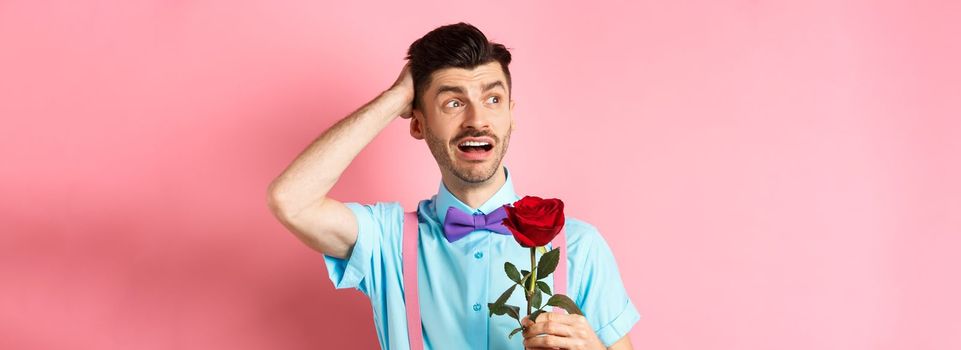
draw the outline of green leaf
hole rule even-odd
[[[513,285],[500,295],[498,299],[493,303],[496,305],[504,305],[509,298],[512,294],[515,289],[516,289],[517,285]]]
[[[492,314],[497,315],[507,315],[519,320],[519,312],[520,308],[519,307],[507,304],[498,305],[494,303],[488,303],[489,308]]]
[[[537,249],[541,254],[546,254],[548,252],[546,248],[546,246],[538,246]]]
[[[516,267],[511,263],[506,261],[504,267],[508,277],[515,282],[520,284],[521,282],[521,276],[518,271]]]
[[[531,305],[535,308],[540,308],[541,306],[541,295],[540,291],[536,290],[535,290],[531,299]]]
[[[519,310],[521,309],[517,306],[507,305],[504,306],[507,308],[506,314],[514,318],[519,321],[520,321]]]
[[[566,310],[570,314],[574,314],[583,315],[583,313],[578,307],[570,298],[565,295],[561,294],[555,294],[547,301],[547,305],[560,307]]]
[[[530,276],[530,272],[526,270],[522,270],[521,272],[522,276],[523,276],[519,282],[519,283],[522,287],[526,287],[527,281]]]
[[[509,339],[511,339],[513,335],[514,335],[519,332],[523,330],[523,327],[519,327],[515,329],[509,334]]]
[[[537,273],[537,278],[538,280],[542,279],[546,277],[556,269],[559,259],[559,248],[555,248],[550,251],[542,256],[538,262]]]
[[[541,281],[537,281],[537,287],[546,294],[548,295],[552,295],[550,287],[546,282]]]
[[[529,317],[529,319],[533,322],[535,322],[538,315],[539,316],[541,314],[547,312],[544,310],[535,310],[534,313],[533,311]]]
[[[493,315],[503,315],[506,313],[507,307],[504,305],[500,305],[493,303],[488,303],[489,313],[489,318]]]

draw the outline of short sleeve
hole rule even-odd
[[[583,267],[578,274],[574,276],[578,281],[576,285],[578,291],[575,302],[579,305],[585,316],[604,345],[609,347],[626,335],[639,320],[641,316],[629,297],[621,279],[616,261],[611,250],[606,242],[593,226],[584,222],[579,222],[575,224],[581,233],[578,244],[578,259]]]
[[[349,254],[345,259],[324,255],[324,259],[329,277],[336,289],[355,288],[369,295],[372,275],[372,269],[384,246],[385,234],[392,229],[391,219],[395,216],[402,215],[402,210],[399,203],[393,202],[378,202],[374,204],[364,204],[348,201],[345,205],[354,213],[358,226],[357,239]]]

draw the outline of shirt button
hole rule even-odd
[[[483,256],[483,252],[476,252],[474,255],[475,258],[477,259],[481,259]]]
[[[481,309],[481,305],[479,303],[475,303],[473,306],[473,310],[476,311],[480,311]]]

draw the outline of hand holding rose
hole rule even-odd
[[[584,316],[575,314],[568,314],[550,312],[541,314],[536,318],[536,322],[531,322],[527,316],[522,319],[522,325],[526,328],[523,332],[525,349],[552,349],[587,350],[606,349],[605,345],[601,342]]]
[[[561,293],[553,294],[551,288],[544,280],[553,273],[558,265],[567,263],[560,259],[560,246],[546,252],[545,246],[559,234],[565,225],[564,204],[560,199],[544,199],[534,196],[526,196],[510,206],[505,206],[507,217],[503,219],[503,225],[509,229],[518,243],[523,247],[530,248],[531,271],[520,271],[510,262],[505,262],[505,271],[514,284],[509,288],[493,303],[488,303],[491,317],[495,315],[508,315],[518,321],[519,327],[508,333],[508,338],[523,331],[525,347],[538,348],[560,347],[566,349],[605,349],[573,300]],[[521,321],[520,307],[505,304],[517,287],[521,287],[524,291],[527,302],[527,316]],[[563,308],[568,314],[546,312],[544,308],[550,306]],[[535,260],[538,248],[544,252],[539,261]],[[542,295],[549,296],[545,304]],[[548,334],[542,337],[537,334]]]

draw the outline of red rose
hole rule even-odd
[[[508,217],[503,220],[503,224],[512,232],[514,239],[524,247],[533,247],[544,246],[551,242],[564,226],[565,218],[563,212],[564,205],[561,200],[552,198],[544,199],[534,196],[526,196],[510,206],[505,207]]]

